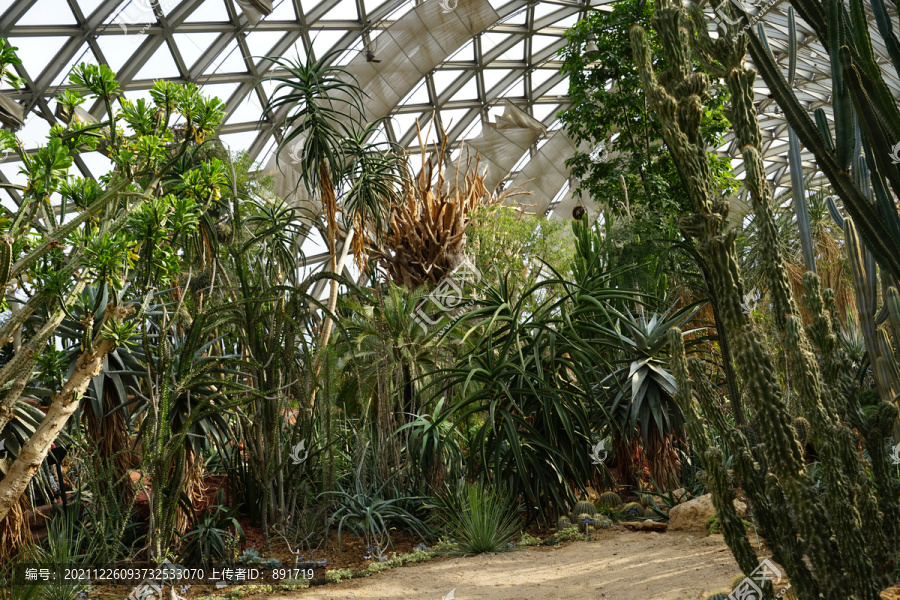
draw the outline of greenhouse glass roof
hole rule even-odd
[[[388,117],[379,135],[416,151],[416,119],[433,134],[442,126],[455,147],[463,139],[483,156],[495,183],[523,184],[535,194],[530,201],[536,210],[567,217],[576,202],[568,191],[570,174],[563,163],[575,148],[559,129],[556,113],[566,105],[567,82],[559,73],[558,51],[565,43],[564,32],[590,10],[603,10],[607,0],[524,1],[518,0],[19,0],[0,0],[0,37],[7,37],[24,63],[16,71],[27,83],[21,90],[2,90],[25,109],[25,125],[16,133],[29,149],[42,142],[55,118],[55,96],[67,87],[70,70],[80,62],[107,63],[115,72],[128,98],[148,97],[153,81],[161,78],[194,83],[227,102],[227,117],[220,136],[234,150],[245,150],[263,164],[271,165],[281,132],[278,115],[262,120],[262,109],[276,85],[267,80],[274,68],[263,56],[303,57],[310,47],[318,57],[334,49],[346,49],[337,60],[358,78],[369,95],[368,118]],[[800,54],[795,85],[800,100],[811,110],[821,106],[830,113],[830,62],[809,28],[798,22]],[[756,81],[760,123],[766,137],[766,166],[774,186],[788,185],[786,123],[761,80]],[[778,1],[748,8],[764,26],[777,59],[786,65],[787,29],[786,4]],[[106,158],[95,152],[76,157],[77,168],[87,176],[107,171]],[[0,181],[21,182],[13,155],[0,158]],[[281,173],[285,193],[295,184],[289,170]],[[874,51],[886,57],[884,45],[873,29]],[[720,151],[739,158],[739,149],[729,141]],[[900,82],[886,72],[887,83],[896,91]],[[814,169],[813,157],[804,151],[806,167]],[[85,105],[90,113],[99,113],[98,106]],[[733,163],[741,178],[740,158]]]

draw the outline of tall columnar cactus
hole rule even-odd
[[[821,41],[831,60],[832,104],[834,120],[834,139],[822,108],[816,109],[813,119],[798,100],[791,86],[767,48],[763,36],[750,32],[748,49],[774,99],[784,112],[787,122],[804,146],[815,155],[818,164],[859,229],[860,236],[883,268],[895,280],[900,278],[900,218],[890,192],[900,196],[900,166],[891,162],[892,147],[900,141],[900,108],[884,80],[885,71],[900,77],[900,45],[883,0],[850,0],[849,5],[831,0],[790,0],[792,4]],[[871,13],[875,18],[875,24],[887,50],[887,60],[880,60],[874,51],[869,31]],[[866,155],[860,158],[858,148]]]
[[[775,242],[776,229],[771,192],[766,181],[761,149],[762,138],[753,101],[755,72],[743,64],[748,40],[733,26],[713,40],[696,5],[690,22],[681,3],[658,0],[654,24],[664,45],[669,71],[655,75],[644,30],[636,26],[631,33],[633,51],[649,105],[661,122],[664,137],[688,189],[695,212],[679,219],[684,234],[694,240],[709,266],[712,287],[726,333],[734,341],[736,370],[744,381],[753,426],[760,439],[753,455],[745,436],[729,424],[720,410],[704,364],[697,359],[685,360],[680,334],[672,334],[673,370],[679,383],[678,402],[688,421],[688,433],[702,459],[725,536],[745,574],[751,573],[759,562],[733,506],[734,490],[719,449],[711,445],[691,397],[694,389],[709,423],[718,430],[734,456],[734,474],[747,496],[774,559],[785,568],[799,599],[873,599],[892,580],[898,543],[897,482],[887,473],[885,443],[898,410],[884,401],[867,421],[861,414],[840,367],[847,361],[835,343],[832,294],[820,292],[817,275],[805,274],[803,303],[814,319],[807,328],[801,322],[788,285],[784,261]],[[709,99],[707,74],[694,71],[692,58],[699,58],[713,73],[724,78],[731,94],[730,119],[741,146],[747,174],[745,183],[759,227],[763,269],[803,417],[809,422],[809,439],[819,451],[823,466],[825,492],[821,498],[806,468],[773,359],[780,351],[768,347],[740,308],[743,289],[734,243],[735,233],[726,229],[728,204],[712,187],[705,142],[699,128],[704,103]],[[868,477],[858,451],[861,442],[870,454],[873,479]]]

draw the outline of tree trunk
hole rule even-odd
[[[318,357],[315,363],[315,374],[317,377],[321,370],[321,366],[322,354],[327,346],[329,340],[333,322],[330,316],[335,311],[339,285],[337,281],[331,280],[330,293],[328,308],[329,314],[323,315],[323,326],[317,349]],[[340,259],[336,262],[335,252],[331,254],[330,267],[333,273],[339,275],[344,267],[348,253],[354,234],[354,228],[352,224],[348,230],[341,254]]]
[[[24,492],[68,420],[78,407],[80,399],[93,377],[101,372],[104,356],[116,346],[113,340],[103,339],[96,347],[93,353],[85,352],[77,360],[74,371],[61,390],[54,395],[48,412],[35,432],[22,449],[3,480],[0,480],[0,520],[2,522]],[[120,322],[134,309],[122,307],[109,307],[107,311],[112,313],[111,317]]]

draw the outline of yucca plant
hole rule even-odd
[[[447,487],[437,496],[435,506],[437,514],[434,520],[450,541],[457,546],[456,554],[469,555],[507,551],[513,541],[519,536],[521,525],[518,503],[502,490],[477,482],[464,484],[454,488]]]
[[[224,493],[219,489],[218,502],[201,514],[193,517],[190,530],[180,538],[184,545],[181,551],[181,555],[193,564],[213,564],[235,558],[228,556],[228,550],[227,537],[232,530],[242,542],[245,538],[243,530],[237,519],[237,511],[235,507],[227,508],[223,506],[224,500]]]
[[[456,164],[455,171],[445,173],[444,169],[449,161],[448,137],[442,129],[440,139],[429,149],[416,122],[422,161],[418,175],[410,174],[402,180],[402,190],[390,209],[390,217],[386,235],[375,243],[372,255],[395,284],[415,289],[425,284],[436,284],[460,265],[465,255],[466,229],[470,220],[470,213],[480,207],[498,202],[509,194],[493,197],[484,184],[484,176],[477,158],[470,164]]]

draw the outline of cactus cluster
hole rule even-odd
[[[745,65],[748,39],[738,26],[723,24],[713,38],[699,4],[690,4],[690,17],[681,2],[658,0],[654,24],[663,43],[668,71],[657,74],[652,66],[646,32],[638,26],[631,30],[632,49],[649,106],[662,124],[663,135],[688,191],[694,211],[678,221],[683,233],[694,241],[705,265],[724,331],[735,349],[734,362],[744,387],[756,444],[731,424],[721,409],[719,392],[709,380],[707,367],[698,357],[686,358],[680,330],[671,331],[672,370],[677,382],[676,400],[685,415],[688,435],[703,464],[722,532],[744,574],[753,573],[760,560],[734,507],[735,492],[720,449],[712,444],[708,428],[716,428],[732,456],[734,473],[748,499],[762,537],[791,582],[799,600],[830,599],[874,600],[893,581],[900,540],[900,484],[889,471],[886,445],[899,413],[894,403],[883,400],[867,419],[859,409],[848,362],[836,342],[834,296],[821,288],[814,272],[805,274],[803,304],[813,320],[805,327],[792,297],[779,244],[772,195],[762,158],[762,137],[754,104],[754,72]],[[744,287],[738,264],[734,232],[727,229],[729,203],[714,188],[700,123],[708,96],[709,76],[695,69],[695,59],[729,87],[731,107],[729,115],[746,169],[745,185],[756,219],[762,271],[780,337],[777,348],[770,347],[741,308]],[[777,371],[776,356],[786,356],[797,406],[807,424],[807,437],[816,449],[825,474],[822,496],[808,470]],[[866,222],[864,241],[883,267],[886,283],[899,273],[900,253],[885,251],[893,243]],[[835,58],[850,19],[841,3],[830,3],[828,10],[809,16],[827,20]],[[850,252],[858,254],[856,269],[872,263],[853,239],[854,220],[874,215],[875,207],[844,204],[852,216],[843,222]],[[886,373],[896,366],[884,328],[870,332],[879,343],[872,366]],[[859,148],[846,147],[847,135],[841,136],[847,166],[866,164]],[[760,39],[750,35],[755,65],[767,51]],[[798,117],[797,134],[808,147],[807,136]],[[765,583],[762,598],[774,598],[771,582]],[[870,459],[863,463],[858,447],[865,447]],[[873,295],[874,271],[866,282]],[[871,124],[857,138],[870,137]],[[796,0],[805,5],[818,4],[817,0]],[[697,397],[705,419],[694,404]]]

